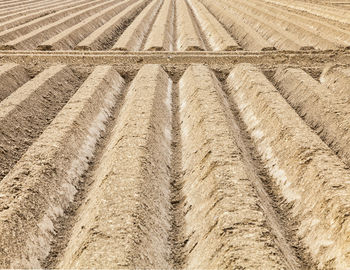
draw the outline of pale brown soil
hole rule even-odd
[[[237,0],[148,0],[83,0],[79,1],[10,0],[0,2],[0,172],[0,268],[92,269],[350,269],[350,172],[349,123],[350,81],[350,18],[345,1],[337,1]]]
[[[25,152],[28,148],[40,135],[66,103],[77,89],[79,85],[79,81],[68,68],[62,66],[58,66],[47,70],[47,75],[43,73],[39,75],[20,87],[11,95],[1,102],[0,117],[0,135],[0,144],[1,150],[0,161],[0,180],[4,177]],[[9,86],[18,86],[16,81]]]
[[[169,252],[164,258],[172,267],[179,268],[205,267],[207,265],[216,265],[225,268],[241,265],[245,265],[254,268],[263,263],[262,258],[272,257],[265,255],[257,255],[251,256],[252,250],[259,250],[248,245],[246,251],[240,251],[236,256],[228,250],[224,248],[229,236],[213,237],[212,244],[206,243],[206,237],[201,240],[202,229],[196,227],[194,218],[201,215],[196,208],[207,200],[203,199],[197,202],[191,197],[193,196],[211,189],[216,190],[215,186],[209,186],[207,190],[203,182],[200,186],[202,191],[191,191],[192,186],[186,176],[188,170],[184,166],[184,162],[193,170],[197,168],[203,171],[203,165],[191,165],[187,160],[191,159],[186,152],[191,148],[196,152],[203,147],[196,146],[198,135],[204,133],[193,130],[195,137],[190,141],[183,135],[184,129],[188,131],[189,126],[184,126],[184,116],[180,117],[184,104],[192,103],[197,99],[210,98],[203,90],[212,88],[204,88],[201,92],[202,97],[192,96],[193,101],[187,101],[179,97],[178,90],[180,77],[184,81],[184,71],[188,69],[188,63],[180,65],[172,64],[164,65],[163,69],[167,71],[168,75],[173,82],[171,104],[172,117],[167,118],[172,124],[172,131],[167,135],[171,138],[169,142],[168,157],[169,162],[168,183],[168,219],[169,225],[166,226],[168,233],[163,236]],[[211,132],[216,140],[207,139],[213,143],[207,145],[211,152],[218,151],[220,158],[217,162],[223,158],[223,150],[229,146],[218,147],[217,139],[221,138],[228,142],[234,139],[239,147],[244,167],[248,176],[244,177],[249,179],[254,200],[260,201],[259,208],[266,220],[260,224],[265,228],[272,236],[268,245],[275,248],[274,254],[280,258],[272,260],[278,264],[272,268],[300,269],[313,268],[318,263],[316,255],[312,255],[308,242],[303,240],[298,233],[299,227],[302,221],[294,212],[292,204],[286,203],[283,191],[274,181],[274,177],[269,170],[269,163],[264,157],[257,143],[250,136],[249,126],[242,118],[238,104],[232,103],[229,97],[230,91],[226,84],[227,77],[231,68],[224,65],[220,66],[216,65],[211,76],[215,76],[220,80],[216,82],[214,77],[212,81],[222,97],[218,108],[211,108],[214,104],[209,101],[210,106],[206,109],[193,105],[197,112],[189,114],[194,116],[198,113],[212,114],[219,109],[227,113],[228,121],[222,128],[233,133],[232,139],[224,139],[223,135],[214,135],[218,130],[220,121],[213,125]],[[111,142],[115,126],[122,124],[118,116],[125,105],[124,98],[120,96],[114,110],[113,115],[107,122],[107,127],[101,139],[97,142],[95,153],[89,164],[89,168],[86,173],[82,174],[76,185],[77,192],[72,203],[66,205],[64,215],[53,221],[55,233],[50,245],[50,251],[45,259],[39,259],[43,267],[71,267],[76,257],[75,253],[69,254],[76,248],[66,250],[66,246],[74,242],[79,232],[77,224],[86,223],[80,217],[85,215],[84,204],[98,203],[90,201],[89,196],[97,194],[95,179],[97,171],[101,170],[100,166],[106,162],[101,159],[106,159],[106,149],[111,146]],[[130,65],[128,69],[117,65],[115,69],[121,72],[127,82],[133,81],[138,71],[137,66]],[[77,80],[85,80],[87,74],[92,72],[93,67],[90,63],[85,65],[72,66],[75,75],[81,78]],[[220,252],[230,252],[223,256],[228,261],[219,261],[207,253],[211,250],[218,252],[217,248],[203,249],[201,247],[208,247],[216,243],[221,243]],[[319,67],[303,67],[312,80],[319,78],[324,64],[318,63]],[[147,264],[138,258],[139,264],[132,263],[133,258],[137,259],[128,251],[124,263],[119,265],[151,265],[156,266],[156,262],[150,259]],[[264,72],[272,82],[276,83],[273,78],[278,66],[260,64]],[[47,62],[47,67],[39,67],[33,62],[29,62],[24,66],[29,73],[38,74],[38,70],[45,70],[51,65]],[[209,71],[209,69],[195,71],[201,66],[192,66],[192,72],[201,72],[190,75],[186,81],[188,83]],[[226,194],[222,199],[218,198],[212,202],[219,209],[226,209],[219,202],[225,199]],[[248,194],[245,190],[242,202],[248,203]],[[105,266],[105,258],[98,265],[95,257],[93,265]],[[130,86],[125,86],[123,91],[124,95],[130,91]],[[71,266],[63,265],[64,261],[69,262],[64,258],[68,256]],[[204,84],[204,78],[197,81],[194,85]],[[188,209],[188,200],[195,204]],[[107,256],[112,260],[107,264],[113,266],[113,257]],[[210,220],[214,221],[213,217],[207,216],[209,226]],[[250,254],[241,262],[243,254]],[[190,215],[191,211],[196,211],[194,217]],[[193,244],[191,238],[198,239]],[[258,260],[256,265],[250,260]],[[182,86],[182,89],[189,89],[188,86]],[[206,262],[205,257],[213,258]],[[257,239],[253,242],[266,241]],[[338,65],[338,70],[344,67]],[[225,163],[225,167],[232,166]],[[80,267],[78,263],[73,267]],[[239,240],[243,243],[248,240]],[[167,91],[164,86],[162,91]],[[329,144],[332,149],[334,144]],[[88,225],[82,225],[84,229]],[[186,232],[192,232],[188,236]],[[195,248],[189,248],[194,244]],[[233,245],[226,244],[230,248]],[[214,170],[220,171],[219,167]],[[243,222],[242,231],[245,226]],[[126,99],[130,99],[127,94]],[[191,226],[195,226],[192,231]],[[237,202],[235,207],[239,206]],[[202,259],[193,259],[197,257]]]

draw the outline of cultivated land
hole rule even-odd
[[[0,268],[44,268],[85,269],[90,268],[225,269],[350,269],[350,1],[224,0],[53,0],[2,0],[0,7]]]

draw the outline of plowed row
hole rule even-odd
[[[112,65],[103,65],[81,70],[75,66],[55,65],[35,71],[10,63],[0,66],[0,77],[5,88],[1,93],[0,108],[0,231],[0,268],[31,268],[48,267],[71,268],[197,268],[302,269],[309,268],[345,269],[350,267],[349,247],[350,186],[349,113],[350,69],[338,66],[324,68],[320,78],[297,67],[275,66],[266,71],[247,63],[234,65],[229,74],[217,73],[203,65],[189,65],[185,71],[166,72],[160,65],[145,65],[134,74],[119,74]],[[168,1],[159,6],[159,14],[169,9]]]
[[[28,1],[22,5],[16,2],[0,5],[0,49],[7,50],[107,50],[146,51],[150,50],[173,51],[188,51],[195,50],[202,51],[259,50],[336,50],[350,47],[350,20],[347,12],[339,8],[300,2],[291,4],[285,0],[262,0],[240,1],[219,0],[214,2],[209,0],[107,0],[90,0],[68,1],[64,0],[46,1]]]
[[[51,0],[0,0],[0,194],[0,268],[120,269],[350,269],[350,106],[350,16],[344,4],[318,1],[258,0]]]

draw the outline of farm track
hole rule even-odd
[[[56,0],[0,1],[0,268],[106,268],[205,269],[350,269],[350,150],[349,146],[350,38],[348,12],[330,4],[317,4],[304,1],[270,0],[231,1],[227,0],[82,0],[78,1]]]

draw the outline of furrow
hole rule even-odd
[[[50,123],[57,113],[64,105],[76,89],[75,87],[78,82],[77,78],[73,75],[70,69],[63,65],[57,65],[45,70],[34,78],[23,85],[0,103],[0,180],[4,178],[9,171],[21,157],[28,148],[40,135],[46,126]]]
[[[75,46],[75,50],[100,50],[104,48],[109,42],[113,40],[115,36],[119,36],[122,32],[127,23],[135,18],[140,12],[150,1],[143,1],[141,0],[131,5],[124,10],[119,13],[110,20],[89,35],[83,40]]]
[[[173,269],[183,269],[185,255],[183,251],[185,237],[183,235],[185,222],[184,221],[184,208],[181,206],[184,200],[182,172],[182,150],[180,114],[179,90],[178,83],[174,83],[172,86],[172,130],[171,153],[171,196],[170,194],[171,204],[170,212],[171,220],[171,229],[169,235],[169,243],[171,247],[171,259]]]
[[[260,51],[275,50],[274,46],[269,42],[267,41],[249,25],[245,24],[242,17],[236,14],[236,16],[232,16],[231,12],[220,3],[218,2],[213,3],[212,1],[208,0],[200,0],[206,7],[224,26],[233,36],[238,42],[240,46],[246,50],[256,51]]]
[[[117,2],[114,0],[103,1],[103,2],[99,4],[82,10],[81,9],[77,12],[62,18],[52,23],[50,23],[40,28],[23,35],[15,39],[0,46],[0,49],[6,49],[4,50],[13,49],[21,49],[28,50],[33,49],[43,41],[48,39],[58,34],[68,28],[78,23],[82,20],[94,15],[98,12],[111,6]]]
[[[48,0],[44,0],[46,1],[43,1],[34,5],[21,5],[20,7],[14,8],[8,8],[4,9],[0,8],[0,21],[4,21],[2,20],[7,17],[8,19],[18,16],[25,15],[26,12],[31,13],[45,8],[45,6],[48,6],[52,5],[53,1]],[[56,3],[57,5],[57,0]]]
[[[144,50],[157,51],[172,51],[173,47],[173,42],[172,38],[171,25],[173,23],[174,17],[173,19],[174,0],[164,0],[164,2],[155,21],[153,25],[150,33],[145,43]]]
[[[202,39],[201,39],[199,34],[195,27],[195,23],[192,18],[190,12],[189,8],[187,5],[186,0],[175,0],[176,10],[176,26],[177,30],[176,45],[178,51],[189,51],[204,50],[205,46]]]
[[[19,6],[27,5],[31,5],[42,2],[42,1],[35,0],[33,1],[17,1],[17,3],[12,3],[6,2],[8,3],[3,3],[0,5],[0,9],[15,8]]]
[[[58,12],[66,7],[72,7],[76,5],[76,4],[68,0],[69,1],[63,1],[55,2],[49,1],[50,4],[41,6],[40,9],[35,9],[40,11],[32,12],[28,10],[22,12],[2,17],[0,19],[1,24],[0,25],[0,31],[4,31],[14,27],[20,25],[24,24],[33,20],[53,13]],[[62,4],[66,2],[69,4],[65,5]]]
[[[82,0],[74,3],[76,4],[72,8],[70,3],[67,8],[61,5],[61,11],[38,18],[29,22],[0,32],[0,39],[1,43],[9,42],[9,41],[17,38],[21,38],[22,36],[27,34],[35,30],[45,26],[58,20],[63,18],[69,14],[73,14],[74,12],[78,12],[85,8],[87,8],[91,6],[96,5],[96,2],[89,0]],[[0,25],[0,27],[7,27],[6,25],[13,22],[13,20],[12,20]]]
[[[22,4],[15,7],[1,7],[0,5],[0,16],[7,13],[8,14],[16,13],[21,11],[35,9],[43,5],[44,7],[48,2],[49,4],[49,0],[45,0],[32,4],[28,4],[22,3]]]
[[[240,116],[246,125],[248,131],[252,138],[269,174],[278,187],[285,200],[285,207],[291,209],[292,214],[291,218],[299,222],[298,235],[320,269],[345,269],[350,267],[350,247],[347,240],[349,232],[350,190],[350,176],[349,171],[346,167],[333,152],[305,123],[289,105],[274,87],[264,76],[259,69],[249,64],[238,64],[231,72],[227,81],[231,100],[238,108]]]
[[[94,153],[94,148],[106,121],[110,111],[123,84],[123,79],[109,66],[98,66],[93,72],[34,144],[28,150],[22,158],[0,184],[1,195],[0,200],[0,227],[1,231],[0,240],[0,268],[39,268],[41,263],[50,252],[50,243],[55,234],[54,221],[60,216],[64,215],[64,211],[73,199],[76,191],[75,186],[83,172],[88,168],[88,164]]]
[[[207,10],[205,6],[196,0],[188,0],[189,3],[193,10],[196,17],[205,36],[213,51],[226,51],[237,50],[241,48],[232,37],[227,32],[211,13]]]
[[[40,11],[32,14],[27,14],[23,16],[16,16],[12,17],[8,16],[3,19],[0,19],[1,24],[0,25],[0,31],[5,31],[19,25],[22,25],[31,21],[38,18],[54,13],[56,11],[53,9],[48,9],[46,7],[44,11]],[[1,37],[1,41],[3,40]],[[6,40],[5,38],[4,41]]]
[[[329,6],[327,6],[316,4],[308,3],[304,3],[301,1],[293,1],[293,2],[282,0],[262,0],[266,2],[267,2],[286,7],[292,9],[298,10],[312,14],[321,17],[348,24],[350,24],[350,20],[349,15],[347,11],[342,11],[342,10],[338,8],[334,8],[334,9]]]
[[[301,69],[279,67],[274,77],[277,86],[283,96],[298,113],[300,115],[302,115],[308,125],[314,129],[334,152],[348,165],[350,165],[350,136],[349,132],[350,126],[350,117],[349,96],[339,95],[322,85]]]
[[[259,15],[275,24],[279,25],[288,31],[294,33],[302,39],[309,40],[314,47],[320,49],[334,49],[338,47],[348,47],[350,44],[350,32],[345,30],[340,29],[340,28],[324,22],[289,12],[283,8],[265,4],[264,6],[260,1],[251,1],[249,2],[241,2],[245,5],[249,5],[249,7],[254,13]]]
[[[262,204],[248,171],[252,169],[244,160],[241,147],[235,137],[232,124],[233,119],[219,83],[215,76],[208,68],[201,65],[188,67],[179,83],[179,93],[182,151],[183,189],[185,200],[181,203],[185,213],[184,222],[184,243],[185,263],[184,268],[189,269],[213,268],[218,269],[246,268],[253,269],[257,268],[266,269],[286,269],[287,265],[283,256],[274,242],[275,237],[268,226],[267,216],[259,205]]]
[[[170,153],[171,131],[171,81],[159,65],[145,65],[140,70],[129,87],[123,106],[119,113],[117,121],[109,141],[105,149],[99,165],[92,175],[94,181],[89,193],[79,212],[79,218],[73,229],[71,240],[68,244],[63,259],[58,263],[59,268],[172,268],[169,263],[170,249],[168,238],[170,227]]]
[[[113,45],[112,50],[131,51],[136,51],[140,50],[144,39],[146,34],[147,34],[149,29],[151,28],[151,24],[157,13],[159,9],[162,4],[162,0],[153,0],[136,18],[131,24],[123,33],[119,38],[115,44]]]
[[[16,1],[9,1],[1,2],[0,5],[0,9],[3,8],[11,7],[11,6],[15,7],[21,4],[24,4],[22,3],[27,1],[14,0]],[[36,1],[38,0],[34,0],[34,2]]]
[[[325,68],[322,73],[320,77],[320,82],[332,91],[333,95],[340,97],[345,101],[348,102],[350,98],[350,68],[341,67],[336,65],[330,65]]]
[[[24,4],[22,3],[27,1],[26,0],[22,1],[18,0],[7,0],[9,1],[4,1],[0,4],[0,8],[2,7],[13,6],[11,5],[15,6],[20,4]],[[38,0],[34,0],[34,2],[36,1]]]
[[[39,2],[35,4],[23,5],[19,6],[16,8],[8,8],[6,9],[0,8],[0,14],[1,20],[3,17],[10,16],[14,16],[18,14],[21,14],[24,15],[26,11],[27,12],[29,13],[34,11],[34,12],[39,10],[45,8],[45,6],[49,6],[53,4],[53,3],[58,4],[59,2],[63,2],[66,0],[58,1],[42,0],[44,1]]]
[[[78,43],[86,37],[92,32],[112,18],[128,6],[133,4],[138,0],[123,0],[125,1],[118,2],[114,5],[95,14],[89,17],[75,25],[63,31],[57,35],[46,41],[36,47],[40,50],[67,50],[71,49]]]
[[[0,67],[0,81],[2,85],[1,87],[0,94],[0,102],[2,101],[18,88],[28,81],[30,80],[30,78],[25,69],[21,66],[17,64],[11,63],[7,63],[9,64],[5,64]]]
[[[282,28],[277,24],[271,23],[265,19],[258,16],[251,12],[245,7],[244,8],[240,5],[233,5],[232,2],[225,0],[220,1],[223,2],[227,8],[230,8],[231,13],[240,15],[246,23],[250,25],[268,41],[272,44],[278,49],[283,50],[294,50],[313,49],[313,46],[307,41],[301,40],[295,35],[287,31]]]
[[[79,208],[85,200],[90,189],[93,183],[93,178],[91,177],[98,166],[99,166],[103,152],[112,134],[111,130],[113,129],[117,120],[119,112],[124,102],[127,90],[130,84],[129,79],[130,79],[129,75],[126,75],[124,83],[118,92],[115,104],[108,113],[109,117],[100,133],[100,136],[96,144],[94,154],[89,161],[89,166],[80,178],[75,186],[76,192],[73,200],[65,210],[64,215],[57,218],[53,225],[55,228],[55,234],[53,239],[51,242],[50,253],[41,263],[42,268],[47,269],[57,269],[57,264],[61,259],[69,241],[71,240],[72,229],[77,221]]]

